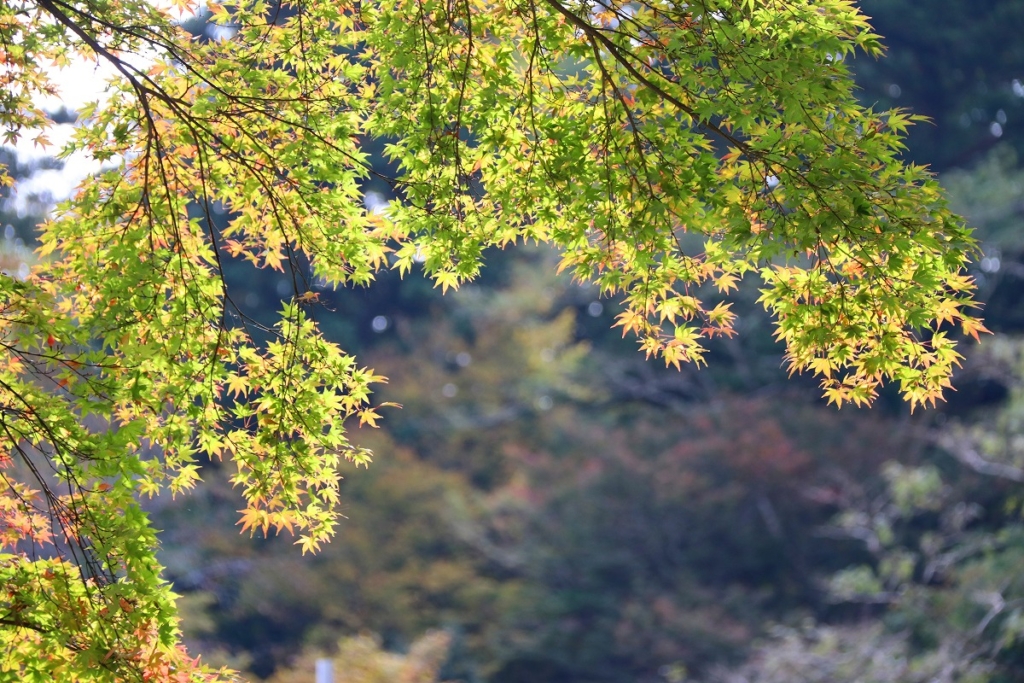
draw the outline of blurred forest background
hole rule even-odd
[[[238,502],[227,481],[229,464],[207,463],[204,484],[193,496],[151,502],[193,653],[276,683],[311,681],[315,656],[334,655],[337,683],[464,681],[468,683],[724,683],[1024,681],[1024,174],[1024,3],[1016,0],[861,0],[890,49],[885,60],[854,62],[864,102],[926,114],[933,122],[912,129],[906,157],[939,173],[954,205],[976,227],[985,252],[974,267],[992,336],[964,346],[968,355],[946,404],[911,415],[893,392],[869,410],[826,407],[813,380],[786,376],[753,280],[743,284],[737,338],[716,341],[707,368],[663,369],[611,328],[618,305],[554,273],[558,255],[534,246],[487,254],[483,279],[444,297],[422,278],[387,272],[368,290],[324,291],[313,313],[331,338],[390,379],[377,398],[398,403],[378,430],[359,429],[355,439],[376,452],[371,468],[344,471],[345,519],[335,540],[316,556],[302,557],[290,537],[250,538],[236,528]],[[254,319],[264,318],[292,296],[303,267],[286,276],[231,263],[230,295]],[[0,262],[11,273],[31,262],[34,227],[51,202],[45,193],[3,201]],[[0,149],[0,159],[24,179],[61,165],[53,160],[26,161]],[[367,185],[368,204],[386,202],[388,187]]]

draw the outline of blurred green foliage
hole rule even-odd
[[[254,542],[236,534],[225,478],[208,473],[204,492],[158,511],[157,522],[166,529],[164,559],[177,588],[205,596],[186,628],[198,651],[235,657],[245,651],[251,671],[266,676],[302,645],[325,648],[347,633],[376,632],[387,647],[402,649],[428,628],[445,627],[454,637],[445,677],[495,681],[658,680],[660,668],[682,661],[692,671],[741,656],[765,620],[791,613],[822,615],[829,611],[813,579],[866,556],[854,543],[814,535],[837,508],[832,492],[846,479],[862,479],[885,459],[910,447],[881,412],[835,411],[813,402],[814,393],[783,385],[777,349],[773,383],[750,371],[746,349],[719,349],[733,388],[723,388],[705,371],[655,370],[627,345],[601,335],[613,306],[564,278],[546,275],[552,254],[537,250],[505,265],[503,281],[428,302],[432,315],[386,307],[387,324],[363,353],[390,380],[381,397],[403,407],[389,412],[381,431],[363,430],[357,439],[379,455],[371,469],[349,471],[342,492],[348,516],[336,540],[314,558],[299,558],[286,537]]]

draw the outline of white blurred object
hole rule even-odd
[[[333,663],[331,659],[322,658],[316,660],[315,671],[315,679],[316,683],[333,683]]]

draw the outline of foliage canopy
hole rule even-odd
[[[668,364],[702,360],[707,339],[734,331],[727,295],[750,272],[764,282],[762,302],[776,317],[791,369],[819,374],[830,402],[869,403],[883,381],[895,381],[912,406],[936,401],[958,360],[949,327],[975,337],[984,327],[970,312],[973,282],[962,272],[975,244],[925,169],[900,162],[901,136],[915,118],[902,111],[875,112],[856,103],[846,58],[858,49],[877,57],[882,50],[865,17],[847,0],[703,0],[697,3],[535,0],[244,1],[207,8],[228,37],[198,40],[147,0],[19,0],[0,7],[0,125],[7,143],[26,137],[45,145],[48,118],[35,101],[53,90],[51,67],[82,58],[105,60],[119,72],[102,101],[84,109],[67,153],[83,151],[105,164],[42,228],[39,264],[28,278],[0,277],[0,427],[3,431],[0,576],[8,589],[0,604],[3,667],[29,680],[186,679],[204,674],[177,649],[173,595],[160,578],[155,537],[136,496],[192,488],[203,458],[229,458],[244,499],[243,530],[294,529],[305,552],[330,538],[337,518],[339,465],[368,462],[368,453],[348,441],[343,425],[349,418],[374,425],[369,388],[380,379],[317,332],[318,284],[366,285],[382,267],[408,272],[418,262],[443,290],[476,276],[484,249],[533,239],[560,247],[563,268],[627,304],[617,323]],[[244,316],[223,278],[223,264],[232,259],[291,273],[294,289],[271,329]],[[383,215],[363,208],[360,186],[374,171],[365,146],[383,140],[398,173],[389,179],[398,198]]]

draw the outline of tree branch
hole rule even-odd
[[[1024,483],[1024,469],[1008,464],[990,461],[981,456],[975,448],[964,438],[958,438],[946,435],[933,436],[933,441],[952,455],[960,462],[980,474],[1005,479],[1018,483]]]
[[[642,85],[692,118],[701,127],[711,131],[734,147],[753,159],[757,157],[747,144],[709,121],[703,120],[694,109],[670,93],[639,71],[624,55],[622,49],[595,27],[565,7],[556,0],[544,0],[544,2],[564,17],[585,34],[590,41],[600,43],[619,64]]]

